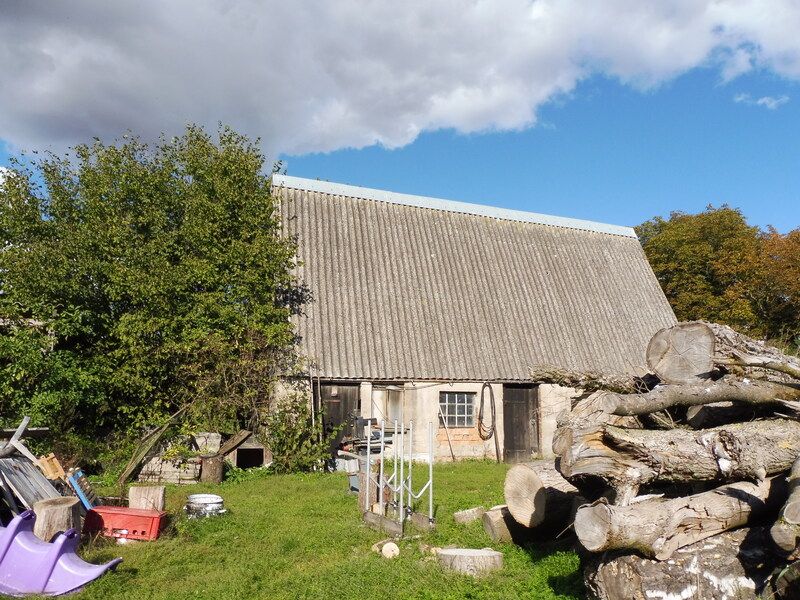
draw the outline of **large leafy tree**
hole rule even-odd
[[[718,208],[710,207],[698,214],[673,213],[668,220],[657,217],[637,227],[637,231],[651,265],[678,318],[682,320],[702,319],[724,323],[754,335],[780,339],[797,346],[800,327],[800,229],[784,236],[773,230],[766,232],[749,225],[739,210],[723,206]]]
[[[75,148],[70,156],[47,156],[27,167],[20,164],[0,188],[0,330],[0,416],[10,422],[24,413],[59,432],[98,437],[116,432],[136,432],[178,410],[195,425],[226,428],[253,416],[267,399],[274,376],[292,367],[294,337],[289,316],[299,311],[307,295],[292,275],[293,243],[282,235],[262,157],[255,143],[224,127],[215,140],[198,127],[189,127],[185,134],[152,147],[129,137],[112,146],[97,142]]]

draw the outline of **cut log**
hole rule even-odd
[[[711,491],[671,500],[651,500],[626,506],[611,506],[601,501],[578,509],[575,519],[575,531],[581,544],[592,553],[610,550],[634,550],[658,560],[666,560],[678,549],[722,532],[747,525],[752,520],[768,516],[772,512],[776,512],[785,496],[786,484],[782,477],[768,479],[759,483],[740,482],[723,486]]]
[[[755,600],[766,586],[769,576],[779,561],[767,551],[767,536],[765,528],[755,527],[726,532],[678,550],[669,561],[658,562],[633,554],[595,554],[582,557],[584,578],[589,598],[593,600],[711,600]]]
[[[165,486],[134,486],[128,489],[128,506],[131,508],[162,511],[165,509]]]
[[[759,479],[788,470],[796,459],[800,442],[800,422],[786,419],[775,419],[731,424],[705,430],[695,431],[676,429],[668,431],[628,430],[607,425],[590,434],[585,435],[580,446],[568,454],[569,468],[565,470],[569,476],[588,475],[602,478],[612,487],[618,490],[638,487],[650,483],[679,483],[709,481],[733,481],[751,479]]]
[[[649,367],[663,382],[675,384],[696,383],[711,376],[714,366],[715,335],[709,326],[701,322],[686,322],[660,330],[652,337],[646,351],[646,360]]]
[[[222,454],[213,456],[201,457],[200,481],[204,483],[210,483],[219,484],[223,481],[224,473],[224,464],[225,458]]]
[[[555,465],[540,462],[517,464],[508,471],[504,483],[504,494],[509,512],[517,523],[526,527],[536,527],[547,521],[563,527],[569,518],[577,491],[556,469]]]
[[[465,524],[476,520],[481,519],[486,510],[483,506],[479,506],[464,510],[455,512],[453,515],[455,522],[461,524]]]
[[[532,540],[535,534],[536,530],[521,525],[514,520],[506,505],[500,505],[491,508],[485,512],[482,518],[483,528],[492,541],[496,543],[514,543],[519,545],[523,545]]]
[[[798,545],[800,541],[800,456],[795,461],[789,475],[788,482],[788,497],[780,512],[778,519],[770,530],[770,535],[773,541],[780,551],[786,555],[795,558],[799,558]]]
[[[34,527],[34,534],[43,541],[50,542],[59,534],[71,528],[81,531],[81,523],[80,502],[77,497],[61,497],[42,500],[35,503],[33,509],[36,516]]]
[[[675,406],[695,406],[727,401],[736,401],[755,404],[776,404],[796,410],[800,404],[800,386],[764,381],[739,380],[730,377],[705,384],[667,385],[659,386],[646,393],[618,394],[609,392],[605,397],[606,409],[610,414],[634,416],[658,411]]]
[[[503,568],[503,557],[502,553],[489,549],[442,548],[436,554],[440,563],[444,568],[461,573],[478,577]]]

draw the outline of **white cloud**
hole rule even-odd
[[[740,93],[734,96],[734,102],[754,106],[762,106],[770,110],[774,110],[790,101],[790,97],[786,95],[776,96],[765,96],[757,98],[753,98],[749,93]]]
[[[650,88],[697,66],[713,66],[725,82],[753,69],[768,69],[785,78],[800,79],[800,4],[792,0],[775,0],[766,11],[761,0],[672,0],[655,3],[627,0],[588,2],[580,0],[493,0],[324,1],[185,0],[125,2],[12,0],[3,4],[0,30],[0,138],[25,148],[51,144],[58,148],[97,136],[109,140],[128,129],[153,139],[159,132],[176,133],[189,121],[212,127],[221,120],[248,134],[263,137],[266,151],[297,153],[381,144],[394,148],[409,143],[422,131],[451,127],[461,132],[520,129],[534,125],[540,105],[571,92],[582,79],[599,72],[641,89]]]
[[[11,174],[12,173],[10,169],[6,168],[7,167],[0,166],[0,186],[2,186],[5,181]]]

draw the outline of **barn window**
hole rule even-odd
[[[439,401],[441,412],[445,420],[447,427],[474,427],[474,415],[475,393],[453,392],[440,392]]]

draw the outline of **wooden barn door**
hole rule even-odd
[[[503,392],[504,461],[508,463],[524,462],[529,461],[533,453],[538,453],[538,386],[526,385],[503,385]]]
[[[359,384],[345,383],[347,384],[322,384],[319,389],[321,402],[316,405],[323,407],[323,424],[326,435],[342,424],[346,425],[331,442],[331,452],[335,455],[342,438],[353,435],[353,425],[354,417],[359,408]]]

